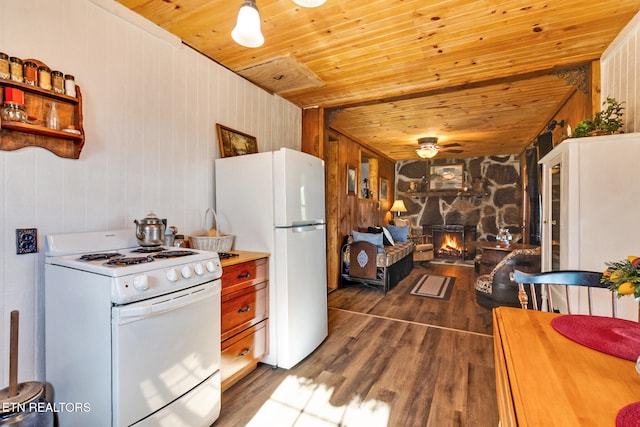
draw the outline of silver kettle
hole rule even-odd
[[[136,225],[136,237],[140,245],[144,247],[151,247],[163,245],[167,220],[158,218],[152,211],[145,218],[139,221],[137,219],[133,221]]]

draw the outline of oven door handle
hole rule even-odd
[[[116,323],[120,325],[132,322],[180,308],[196,303],[204,299],[209,297],[219,291],[216,287],[208,287],[201,286],[190,290],[167,295],[165,295],[162,301],[154,302],[151,300],[130,306],[122,306],[114,309],[114,319]]]

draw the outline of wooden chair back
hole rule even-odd
[[[516,270],[513,273],[513,279],[518,285],[518,297],[522,308],[526,309],[528,304],[528,297],[524,287],[528,283],[532,295],[535,295],[535,284],[539,285],[545,289],[548,300],[549,307],[553,307],[553,303],[549,285],[565,285],[565,293],[567,300],[567,308],[570,313],[569,295],[568,288],[572,286],[586,287],[588,296],[588,313],[592,316],[593,304],[592,288],[608,288],[608,285],[601,282],[602,273],[598,272],[575,270],[566,270],[554,271],[531,274]],[[612,317],[617,317],[617,292],[611,291],[611,301]],[[537,302],[537,298],[533,297],[533,306],[535,310],[541,310]]]

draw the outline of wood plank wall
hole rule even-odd
[[[326,195],[327,205],[327,253],[328,287],[334,289],[339,287],[340,250],[345,237],[350,234],[352,230],[369,226],[386,224],[391,217],[389,211],[394,195],[395,171],[395,162],[378,153],[368,149],[358,142],[332,129],[328,133],[324,151],[325,155],[327,181]],[[380,178],[388,179],[389,185],[389,193],[388,200],[379,200],[378,190],[374,199],[363,199],[359,197],[360,191],[360,185],[355,194],[347,194],[347,169],[351,168],[357,170],[357,182],[360,183],[360,161],[361,153],[365,153],[369,156],[378,160],[378,175],[375,179],[376,189]]]
[[[640,13],[638,13],[619,35],[608,47],[601,57],[602,68],[601,80],[603,101],[607,96],[616,98],[620,102],[625,102],[624,118],[625,124],[625,133],[640,132]]]

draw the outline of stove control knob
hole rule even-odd
[[[192,277],[192,271],[190,266],[184,266],[181,271],[182,275],[184,278],[188,279]]]
[[[206,267],[209,272],[212,273],[216,271],[216,265],[213,261],[209,261],[206,263]]]
[[[134,287],[139,291],[144,291],[148,289],[149,287],[148,280],[148,276],[144,274],[135,277],[133,283]]]
[[[199,276],[201,276],[203,275],[205,271],[203,265],[200,263],[196,263],[194,267],[194,269],[195,273]]]
[[[171,282],[176,282],[179,278],[179,273],[173,268],[172,268],[168,270],[166,274],[167,279]]]

